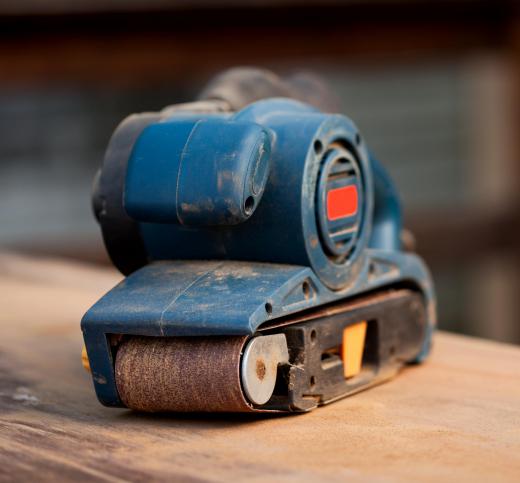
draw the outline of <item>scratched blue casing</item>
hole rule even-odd
[[[107,335],[116,334],[163,336],[253,335],[266,321],[380,288],[399,285],[414,289],[423,295],[428,315],[428,331],[418,361],[427,355],[435,319],[433,283],[420,257],[400,250],[401,211],[397,193],[383,166],[370,155],[357,127],[346,116],[326,114],[295,100],[275,98],[256,102],[235,113],[202,114],[184,111],[149,124],[137,138],[127,162],[123,201],[125,212],[136,223],[149,263],[133,273],[103,297],[83,317],[82,328],[98,397],[104,405],[121,406],[115,383],[112,354]]]

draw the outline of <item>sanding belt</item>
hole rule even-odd
[[[175,338],[151,337],[132,337],[122,342],[116,356],[115,368],[117,387],[121,399],[126,406],[133,409],[151,412],[171,411],[176,412],[216,412],[248,412],[256,410],[245,400],[242,392],[240,378],[240,359],[247,336],[234,336],[232,337],[179,337]]]

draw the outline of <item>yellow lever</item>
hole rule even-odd
[[[362,360],[365,342],[367,322],[363,321],[347,327],[343,330],[343,334],[341,350],[341,356],[344,368],[344,377],[349,378],[358,374],[361,370]]]
[[[82,349],[82,353],[81,356],[82,360],[82,364],[85,370],[89,372],[91,372],[90,365],[89,361],[88,356],[85,345],[84,345]]]

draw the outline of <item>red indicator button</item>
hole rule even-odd
[[[357,188],[354,184],[349,186],[333,189],[327,193],[327,217],[329,221],[337,220],[343,218],[354,216],[358,210],[358,195]]]

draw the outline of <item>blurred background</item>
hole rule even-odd
[[[168,104],[190,101],[215,72],[237,65],[264,66],[283,74],[305,70],[320,74],[341,97],[342,111],[354,119],[377,156],[386,164],[401,191],[407,226],[415,233],[418,250],[432,267],[439,298],[440,328],[520,344],[520,11],[517,0],[345,0],[341,1],[269,0],[239,1],[167,0],[3,0],[0,4],[0,249],[50,256],[62,256],[103,264],[109,263],[90,208],[90,185],[110,137],[119,120],[133,112],[157,110]]]

